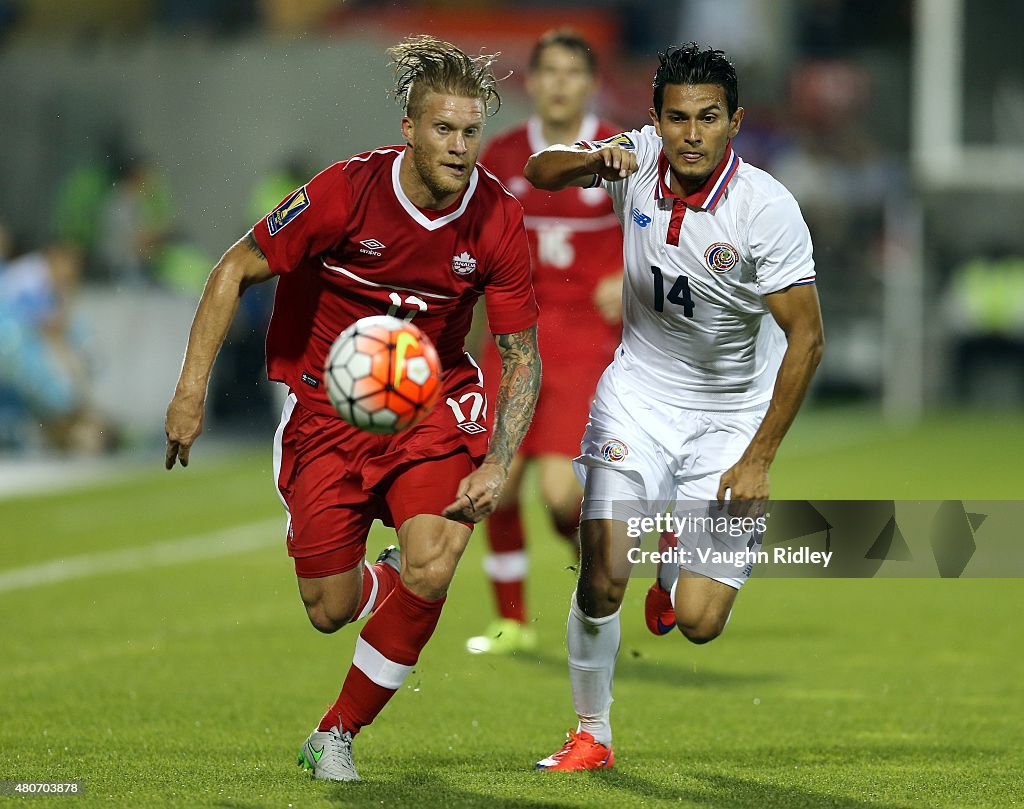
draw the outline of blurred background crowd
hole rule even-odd
[[[890,419],[916,420],[928,409],[960,405],[1019,409],[1024,399],[1024,59],[1015,38],[1024,27],[1024,6],[987,0],[951,0],[418,0],[91,0],[0,0],[0,148],[4,157],[0,193],[0,454],[54,450],[91,454],[158,442],[195,304],[217,256],[293,188],[333,161],[399,138],[400,109],[388,99],[389,74],[383,49],[409,33],[436,33],[471,51],[501,51],[503,107],[487,128],[494,135],[530,114],[522,86],[529,48],[546,29],[572,25],[596,46],[601,87],[596,111],[628,129],[645,125],[657,50],[689,39],[723,48],[737,65],[746,118],[735,148],[744,159],[775,174],[799,200],[813,236],[829,348],[814,389],[814,403],[860,402]],[[263,374],[263,338],[273,299],[271,284],[249,290],[218,363],[210,397],[210,422],[223,432],[267,437],[280,407]]]

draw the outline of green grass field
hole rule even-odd
[[[574,720],[565,666],[564,621],[574,577],[566,551],[545,528],[539,508],[531,509],[533,572],[528,596],[542,644],[537,654],[506,659],[468,656],[462,644],[491,618],[491,598],[480,569],[481,537],[475,537],[453,586],[441,624],[414,673],[377,722],[357,739],[356,760],[365,783],[346,786],[313,782],[294,766],[296,751],[345,676],[356,630],[321,636],[310,626],[298,601],[291,564],[279,542],[284,517],[270,480],[269,434],[266,452],[213,461],[198,444],[189,469],[165,473],[155,452],[152,473],[69,493],[0,501],[0,779],[83,779],[88,793],[82,798],[3,798],[31,805],[278,807],[552,807],[657,806],[710,807],[1006,807],[1024,803],[1024,660],[1020,622],[1024,580],[755,580],[743,591],[727,633],[699,648],[676,636],[653,638],[642,626],[642,581],[627,596],[613,712],[617,761],[614,771],[574,776],[534,773],[532,763],[555,749]],[[1024,424],[1015,414],[935,417],[910,430],[887,430],[870,414],[820,410],[803,415],[775,466],[774,493],[790,498],[1019,498],[1022,474],[1012,461],[1024,450]],[[78,577],[17,587],[13,572],[61,559]],[[389,542],[391,533],[381,528],[371,538],[372,551]],[[89,567],[102,552],[116,569]]]

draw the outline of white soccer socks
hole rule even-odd
[[[610,721],[611,693],[615,662],[621,635],[619,611],[602,618],[593,618],[586,615],[578,605],[574,590],[571,600],[567,626],[568,663],[574,706],[579,718],[579,729],[591,733],[597,742],[610,747],[612,735]]]

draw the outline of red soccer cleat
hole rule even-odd
[[[670,594],[660,586],[660,576],[663,563],[658,562],[658,573],[654,583],[649,589],[645,601],[645,622],[650,632],[655,635],[662,636],[671,632],[676,626],[676,617]],[[670,532],[663,532],[659,537],[658,550],[663,553],[677,544],[677,538]]]
[[[645,602],[645,622],[650,632],[659,636],[665,635],[673,631],[676,627],[676,617],[670,594],[663,589],[657,581],[648,590]]]
[[[612,769],[614,762],[614,754],[611,748],[597,742],[588,731],[569,731],[567,741],[559,751],[537,763],[534,769],[553,771],[572,771],[602,769]]]

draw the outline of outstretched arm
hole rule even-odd
[[[607,145],[593,152],[573,147],[556,145],[532,155],[524,168],[524,175],[531,184],[542,190],[557,191],[572,186],[587,187],[592,184],[595,175],[612,182],[621,181],[638,170],[637,158],[634,152],[615,145]]]
[[[251,231],[226,252],[210,274],[194,318],[178,383],[166,414],[165,430],[167,438],[165,466],[171,470],[177,460],[183,467],[188,465],[190,448],[202,430],[206,393],[212,367],[235,314],[241,294],[250,286],[270,279],[273,274]]]
[[[736,501],[738,509],[744,509],[746,504],[762,502],[769,498],[768,470],[784,437],[797,414],[824,350],[824,336],[816,285],[791,286],[790,288],[765,296],[764,300],[774,318],[786,335],[787,347],[778,372],[770,405],[760,426],[740,460],[722,475],[717,495],[720,507],[724,502],[726,490],[731,490],[730,501]]]
[[[495,336],[502,364],[502,370],[495,415],[495,425],[488,453],[480,467],[460,482],[456,500],[444,510],[444,517],[476,523],[490,514],[496,506],[510,466],[530,424],[539,392],[541,379],[541,363],[537,342],[537,327],[533,326],[525,331]]]

